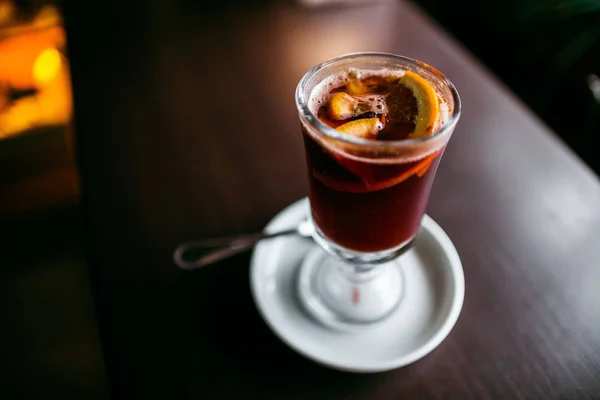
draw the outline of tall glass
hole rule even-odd
[[[460,99],[454,86],[443,74],[424,63],[406,57],[382,53],[362,53],[345,55],[318,65],[305,74],[297,86],[296,99],[304,139],[310,187],[310,217],[315,227],[314,239],[327,253],[309,255],[300,274],[300,296],[303,303],[320,319],[355,324],[372,322],[382,319],[395,309],[402,297],[403,287],[401,268],[391,262],[409,248],[419,231],[438,164],[460,115]],[[326,79],[349,68],[367,71],[371,73],[410,70],[426,80],[436,91],[447,112],[447,120],[429,136],[405,140],[388,141],[363,139],[341,133],[320,121],[316,114],[314,105],[310,104],[312,90]]]

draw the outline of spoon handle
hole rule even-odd
[[[278,236],[299,233],[296,228],[268,234],[263,232],[241,235],[233,237],[202,240],[182,243],[175,249],[173,257],[174,262],[180,269],[189,270],[201,268],[252,248],[255,244],[261,240]],[[190,252],[204,252],[199,256],[193,257],[189,257]]]

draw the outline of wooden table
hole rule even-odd
[[[207,6],[192,1],[102,2],[103,22],[92,18],[98,10],[78,1],[65,1],[75,94],[79,152],[92,279],[110,386],[115,398],[290,399],[600,399],[600,185],[596,176],[523,104],[482,67],[477,60],[419,10],[405,2],[378,2],[366,7],[305,8],[293,2],[254,2],[244,7],[228,2]],[[278,340],[259,317],[249,293],[247,253],[202,271],[181,272],[170,262],[174,245],[187,239],[259,230],[279,209],[308,193],[303,148],[293,96],[298,79],[314,64],[341,54],[358,51],[386,51],[421,59],[441,70],[456,84],[463,101],[463,114],[439,169],[427,211],[451,236],[462,258],[466,280],[466,299],[460,319],[448,338],[430,355],[410,366],[386,373],[366,375],[342,373],[323,368],[293,352]]]

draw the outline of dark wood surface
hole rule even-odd
[[[100,345],[89,282],[88,269],[83,250],[82,226],[77,174],[73,160],[67,132],[64,128],[55,127],[51,129],[41,129],[23,136],[0,141],[0,399],[107,399],[108,394]]]
[[[397,2],[360,7],[308,9],[289,2],[264,2],[242,7],[235,4],[204,6],[199,2],[157,0],[149,2],[103,2],[101,12],[78,1],[65,1],[72,64],[88,255],[108,378],[114,398],[291,399],[600,399],[600,185],[596,176],[479,63],[413,5]],[[441,163],[428,210],[454,241],[462,260],[466,278],[466,299],[460,319],[448,338],[430,355],[410,366],[386,373],[362,375],[331,371],[299,356],[277,340],[258,315],[249,293],[247,253],[200,272],[181,272],[171,263],[172,248],[182,240],[259,230],[278,210],[307,193],[303,147],[292,93],[299,79],[312,65],[346,52],[383,50],[424,60],[447,74],[456,85],[463,100],[463,115]],[[94,23],[98,12],[105,20]]]

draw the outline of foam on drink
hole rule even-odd
[[[388,70],[390,69],[376,71],[364,70],[360,70],[353,68],[348,68],[326,78],[323,81],[316,85],[310,95],[308,104],[311,111],[314,115],[318,115],[321,108],[329,103],[336,92],[350,82],[357,81],[372,77],[395,78],[400,78],[405,74],[405,70]],[[386,94],[372,93],[368,93],[364,95],[355,95],[354,97],[368,105],[368,111],[378,114],[388,114],[388,106],[386,100]],[[439,111],[433,127],[433,132],[439,131],[448,121],[450,116],[449,108],[447,100],[436,90],[435,91],[439,101]],[[344,119],[349,119],[358,117],[365,112],[364,109],[357,109],[350,113],[343,115]]]

